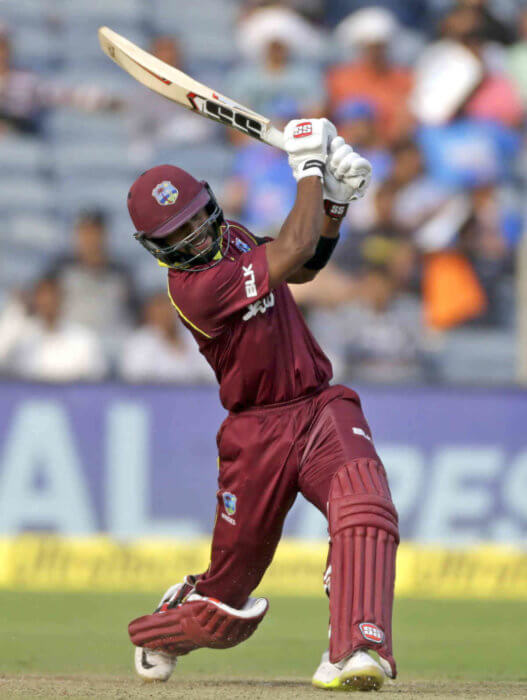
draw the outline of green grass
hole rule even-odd
[[[131,675],[132,648],[128,640],[126,626],[130,619],[150,611],[155,603],[155,596],[126,594],[76,594],[9,592],[1,591],[0,596],[0,674],[80,674]],[[402,678],[498,680],[526,680],[525,651],[527,647],[527,603],[506,602],[397,600],[395,614],[395,654]],[[228,651],[198,651],[180,660],[178,675],[183,678],[310,678],[326,642],[327,606],[325,599],[273,597],[269,614],[253,638],[236,648]]]

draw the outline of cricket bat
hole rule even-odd
[[[158,59],[122,36],[107,27],[101,27],[98,31],[99,40],[102,50],[118,65],[146,87],[174,102],[205,117],[222,123],[250,136],[280,149],[284,148],[284,134],[272,125],[269,119],[205,86],[179,70]]]

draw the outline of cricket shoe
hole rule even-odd
[[[134,658],[134,664],[136,672],[142,679],[149,682],[158,681],[164,682],[168,680],[173,672],[177,662],[177,656],[173,655],[161,650],[154,650],[146,648],[135,647]],[[185,577],[185,580],[172,586],[164,593],[158,606],[156,612],[175,606],[183,602],[189,595],[195,591],[195,587],[198,577],[190,575]]]
[[[366,691],[379,690],[382,686],[386,677],[392,675],[388,664],[381,658],[378,663],[366,650],[358,650],[349,657],[335,664],[329,662],[329,651],[324,652],[320,663],[312,679],[312,683],[315,687],[328,690]]]

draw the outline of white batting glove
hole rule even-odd
[[[299,119],[290,121],[284,129],[284,147],[289,156],[289,163],[297,182],[305,177],[316,176],[323,178],[324,172],[324,166],[328,157],[330,143],[337,133],[335,126],[328,119]]]
[[[351,146],[345,143],[342,137],[337,136],[332,140],[328,157],[326,164],[324,180],[324,205],[326,214],[332,218],[341,219],[346,213],[349,202],[362,198],[370,185],[372,170],[371,165],[368,160],[356,153]]]

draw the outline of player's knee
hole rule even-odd
[[[392,501],[385,471],[381,462],[375,459],[361,458],[350,462],[342,466],[335,474],[330,485],[328,518],[330,534],[333,538],[342,531],[362,527],[372,527],[383,532],[399,541],[398,520],[397,512]]]

